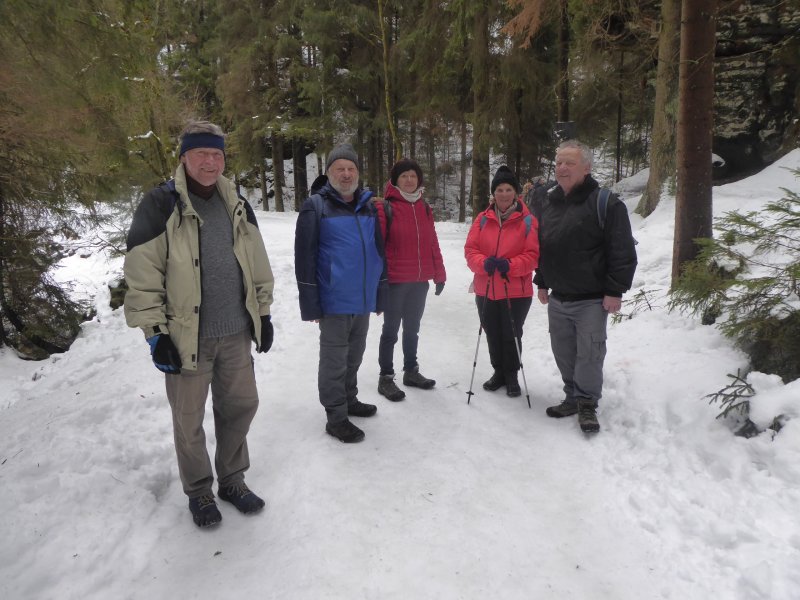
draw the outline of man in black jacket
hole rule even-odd
[[[603,363],[606,352],[606,331],[608,314],[620,312],[622,294],[630,289],[637,263],[634,241],[626,206],[614,195],[600,202],[600,186],[591,176],[592,156],[589,148],[573,139],[559,145],[556,155],[556,185],[549,188],[541,187],[536,191],[533,201],[534,213],[539,221],[540,258],[534,281],[538,288],[539,302],[547,305],[551,347],[564,384],[565,399],[558,405],[547,408],[547,415],[556,419],[577,414],[581,429],[588,433],[599,431],[596,409],[602,393]]]

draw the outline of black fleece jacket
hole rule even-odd
[[[548,288],[556,299],[567,301],[601,298],[606,295],[620,297],[631,287],[637,263],[635,244],[626,207],[616,195],[611,195],[608,201],[604,228],[600,226],[597,211],[599,184],[588,174],[584,181],[565,196],[560,186],[538,189],[533,200],[534,213],[539,222],[539,236],[540,256],[534,282],[540,288]]]

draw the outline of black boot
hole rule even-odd
[[[405,392],[399,389],[395,383],[393,374],[387,375],[380,375],[379,378],[378,392],[391,401],[396,402],[403,400],[405,397]]]
[[[189,508],[193,518],[194,523],[201,528],[208,527],[218,524],[223,519],[218,509],[215,501],[213,495],[209,494],[205,494],[201,496],[189,499]]]
[[[507,396],[512,397],[517,397],[521,395],[521,389],[518,380],[517,371],[505,373],[506,388],[506,392]]]
[[[588,400],[578,402],[578,420],[581,430],[585,433],[594,433],[599,432],[600,428],[596,413],[596,407],[593,401]]]
[[[332,423],[326,423],[326,431],[328,434],[344,443],[356,443],[360,442],[364,439],[365,435],[363,431],[348,420]]]
[[[507,384],[506,383],[505,376],[501,373],[499,371],[495,371],[490,379],[483,383],[483,389],[489,391],[495,391]]]
[[[436,381],[425,377],[420,373],[418,367],[414,367],[413,369],[405,370],[403,378],[403,385],[411,387],[415,387],[423,389],[432,389],[435,385]]]
[[[578,407],[574,400],[572,401],[565,400],[557,405],[548,407],[546,411],[547,417],[558,418],[562,418],[572,416],[578,413]]]

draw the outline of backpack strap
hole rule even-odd
[[[525,225],[525,238],[528,235],[532,227],[532,214],[528,214],[523,217],[523,221]],[[484,214],[481,219],[479,227],[481,231],[485,225],[488,217]]]
[[[597,204],[597,210],[598,222],[601,230],[604,230],[608,203],[611,192],[608,188],[601,188],[598,195]]]
[[[386,234],[384,240],[384,246],[388,245],[389,238],[391,225],[393,217],[393,210],[390,202],[387,198],[383,198],[383,205],[386,224]]]
[[[384,213],[386,222],[386,234],[384,240],[384,245],[388,244],[391,225],[393,217],[393,211],[391,203],[389,199],[385,198],[384,197],[383,202]],[[418,200],[423,202],[428,216],[432,221],[433,218],[432,207],[423,199]]]

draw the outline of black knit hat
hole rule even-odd
[[[328,155],[326,160],[325,171],[327,172],[333,162],[338,159],[344,159],[353,162],[356,166],[356,168],[360,170],[358,159],[358,156],[351,144],[345,143],[334,147]]]
[[[415,160],[408,158],[402,158],[393,165],[390,172],[390,181],[392,185],[397,186],[397,180],[402,173],[413,170],[416,174],[418,178],[418,187],[423,185],[424,180],[422,171],[419,165]]]
[[[521,189],[517,178],[511,170],[506,166],[504,165],[499,167],[492,180],[491,185],[491,193],[494,194],[495,190],[501,184],[506,183],[511,185],[518,194],[521,190]]]

